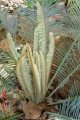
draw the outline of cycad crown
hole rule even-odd
[[[26,44],[23,48],[20,56],[16,50],[14,43],[10,34],[9,32],[7,35],[9,43],[10,49],[16,62],[16,74],[19,81],[22,87],[22,88],[25,92],[29,99],[37,103],[43,102],[42,101],[44,98],[47,90],[47,86],[50,72],[52,62],[54,51],[54,42],[53,33],[50,32],[49,35],[50,42],[49,46],[49,50],[47,54],[46,49],[46,32],[44,16],[41,6],[39,3],[39,2],[36,3],[37,9],[37,15],[38,25],[35,29],[34,36],[34,44],[33,53],[32,53],[30,45],[27,42]],[[31,77],[30,71],[31,69],[33,77]],[[26,55],[28,56],[28,60],[26,60]],[[29,67],[30,64],[30,69]],[[32,83],[33,80],[33,85]],[[27,50],[27,54],[26,52]]]

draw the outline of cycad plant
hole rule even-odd
[[[37,14],[36,16],[36,11],[27,9],[28,8],[23,8],[23,7],[19,5],[19,9],[18,12],[19,16],[25,18],[26,20],[26,22],[24,22],[20,20],[19,19],[19,24],[18,22],[14,14],[13,16],[12,14],[11,19],[9,19],[9,24],[12,24],[10,25],[7,24],[7,19],[9,14],[8,11],[10,9],[6,10],[5,6],[4,9],[1,9],[0,14],[1,21],[3,25],[3,28],[5,28],[6,32],[10,32],[13,37],[14,40],[16,36],[17,37],[15,33],[16,33],[17,30],[18,35],[19,35],[24,39],[29,42],[33,43],[33,35],[34,37],[33,32],[34,30],[37,25],[37,19],[36,21]],[[16,63],[14,59],[11,54],[11,53],[4,52],[1,48],[0,50],[0,63],[2,64],[2,68],[0,65],[0,75],[1,79],[0,80],[4,83],[2,84],[6,84],[4,82],[4,78],[7,86],[8,86],[8,84],[12,86],[13,89],[14,84],[16,84],[15,81],[16,81],[15,68],[15,63]],[[42,10],[43,8],[45,12],[45,16],[46,18],[44,19],[48,19],[48,18],[53,15],[50,14],[54,14],[57,13],[60,8],[56,9],[56,10],[52,8],[50,10],[48,14],[49,6],[51,6],[53,2],[52,0],[50,2],[49,1],[42,1]],[[49,27],[53,24],[52,22],[46,26],[47,32],[48,33],[52,30],[48,29],[51,28]],[[35,5],[33,1],[26,1],[29,3],[33,5]],[[46,37],[48,41],[45,42],[49,42],[49,36],[50,35],[46,34],[47,35]],[[19,29],[20,27],[24,29],[24,31]],[[24,16],[21,12],[21,11],[25,13]],[[49,4],[47,4],[48,2],[49,2]],[[11,20],[15,19],[14,20],[14,21]],[[11,88],[9,85],[10,89],[11,89]],[[55,23],[54,26],[56,25]],[[18,45],[17,43],[16,46]],[[25,29],[26,27],[26,31]],[[41,42],[40,44],[42,44]],[[46,10],[48,11],[45,11]],[[46,54],[47,56],[47,53]]]
[[[37,103],[38,103],[42,102],[46,94],[46,92],[50,86],[54,81],[57,78],[58,83],[56,87],[49,96],[50,97],[59,89],[63,87],[69,80],[72,75],[78,70],[80,69],[80,32],[80,26],[79,11],[78,7],[75,7],[75,14],[73,13],[72,15],[67,13],[67,15],[62,22],[56,22],[52,21],[48,22],[48,18],[53,16],[53,12],[55,14],[51,8],[51,4],[52,6],[53,0],[42,0],[44,1],[37,2],[36,7],[37,5],[37,15],[35,10],[32,7],[32,11],[31,11],[26,8],[21,8],[21,6],[19,6],[21,10],[22,11],[18,11],[21,16],[25,18],[26,18],[26,24],[21,22],[18,24],[25,29],[26,25],[27,27],[27,32],[23,31],[23,33],[19,29],[19,35],[20,33],[23,38],[23,36],[27,36],[26,42],[27,41],[33,42],[33,36],[34,36],[34,46],[32,51],[31,47],[27,42],[24,46],[21,52],[21,54],[18,53],[16,49],[10,33],[7,34],[8,39],[10,48],[11,51],[13,56],[12,57],[15,62],[16,70],[17,71],[14,70],[21,85],[23,90],[25,91],[25,93],[29,100],[31,100]],[[57,103],[63,103],[60,114],[50,113],[48,114],[51,114],[51,118],[53,116],[66,119],[70,119],[75,118],[73,119],[79,120],[79,114],[80,108],[78,107],[79,103],[79,93],[76,98],[75,95],[73,94],[76,93],[72,88],[70,93],[75,96],[72,96],[70,95],[68,99],[66,100],[61,101],[57,101]],[[54,31],[55,36],[59,34],[61,37],[62,41],[62,45],[60,48],[55,45],[54,47],[54,39],[52,33],[49,31]],[[49,84],[48,81],[51,67],[52,65],[52,70],[54,74]],[[35,6],[36,0],[35,2],[30,0],[24,0],[26,1],[33,6]],[[74,87],[78,93],[78,89]],[[50,32],[49,37],[48,36],[48,32]],[[74,6],[77,6],[76,2]],[[58,12],[58,9],[54,10]],[[33,35],[33,31],[34,31],[34,35]],[[55,3],[56,0],[54,0]],[[72,8],[71,9],[73,12]],[[44,15],[43,13],[44,10]],[[37,16],[37,21],[36,19]],[[46,23],[45,21],[46,18]],[[68,108],[69,105],[69,110]]]
[[[10,49],[15,60],[16,64],[16,74],[19,81],[22,87],[29,99],[30,100],[34,101],[34,102],[38,103],[42,102],[46,94],[48,82],[51,67],[54,51],[54,42],[53,33],[50,32],[49,35],[50,42],[49,45],[49,50],[47,54],[46,47],[46,33],[45,22],[43,12],[41,6],[39,2],[36,3],[37,9],[37,15],[38,25],[35,29],[34,36],[34,46],[33,51],[32,53],[31,48],[29,44],[27,42],[24,46],[21,52],[21,55],[19,55],[15,48],[15,46],[12,39],[11,35],[8,33],[7,35],[9,43]],[[31,77],[30,71],[32,72],[32,76]]]

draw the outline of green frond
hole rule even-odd
[[[25,8],[21,6],[19,6],[19,9],[18,14],[20,17],[18,23],[19,21],[18,26],[18,27],[22,29],[17,29],[18,33],[18,36],[22,36],[20,37],[24,39],[27,41],[33,42],[34,36],[35,27],[37,26],[37,17],[36,13],[37,15],[36,11],[29,10],[28,8]]]
[[[8,84],[8,82],[4,81],[6,80],[1,77],[0,78],[0,82],[2,82],[4,86],[8,87],[10,89],[15,93],[20,96],[20,98],[24,99],[22,95],[21,94],[17,92],[18,91],[14,89],[13,86]]]
[[[74,74],[76,70],[79,69],[80,66],[79,55],[76,54],[76,49],[78,45],[77,44],[77,43],[80,38],[80,33],[74,41],[70,48],[66,54],[64,58],[58,68],[55,74],[50,82],[48,86],[49,87],[54,79],[55,79],[56,75],[58,78],[58,80],[59,84],[56,88],[50,95],[50,96],[60,88],[64,86],[65,83],[66,85],[67,81],[68,83],[69,77],[73,75],[73,72]],[[68,67],[69,66],[71,67]]]
[[[7,120],[16,120],[20,117],[24,115],[24,113],[17,113],[19,114],[15,114],[15,115],[8,118],[5,119]]]
[[[80,95],[80,86],[78,81],[76,80],[72,86],[71,87],[69,91],[69,97],[71,98],[75,98],[75,97]]]
[[[71,1],[69,0],[67,5],[68,7],[68,13],[71,15],[73,15],[78,14],[76,15],[80,14],[77,12],[79,12],[79,8],[80,2],[79,0],[73,0]]]
[[[77,120],[70,117],[67,117],[67,116],[55,113],[47,112],[48,115],[49,113],[49,120],[55,119],[56,120]]]
[[[49,117],[51,118],[56,117],[62,120],[62,119],[65,120],[79,120],[80,118],[80,96],[72,100],[69,98],[68,98],[64,101],[60,110],[59,109],[59,114],[48,112],[47,112],[50,116]]]
[[[10,33],[14,36],[12,37],[15,38],[18,27],[18,19],[14,14],[12,15],[9,14],[10,6],[7,6],[7,9],[5,3],[3,7],[1,7],[0,15],[0,19],[2,23],[4,30],[5,28],[6,33]],[[5,33],[5,35],[6,35],[6,34]]]
[[[5,65],[4,64],[1,68],[0,66],[0,74],[3,79],[5,79],[6,82],[9,82],[7,83],[13,86],[15,85],[16,81],[16,75],[14,71],[14,70],[11,69]]]
[[[70,119],[75,120],[79,120],[80,118],[80,112],[79,114],[80,108],[79,106],[80,102],[80,86],[78,82],[79,81],[75,81],[73,85],[71,87],[69,91],[71,91],[69,93],[69,97],[65,100],[60,100],[62,101],[59,100],[56,104],[59,102],[60,103],[62,103],[60,110],[59,108],[59,113],[61,114],[49,113],[50,115],[50,117],[55,117],[53,116],[63,119],[64,117],[64,120],[68,119],[72,120]]]
[[[63,0],[43,0],[43,5],[44,7],[48,7],[48,8],[54,3],[62,1]]]
[[[0,50],[0,64],[5,64],[6,63],[11,64],[9,63],[15,64],[12,58],[10,53],[6,52],[1,49]]]
[[[79,97],[77,98],[76,98],[72,101],[69,100],[69,98],[64,102],[62,106],[61,111],[60,113],[66,116],[68,116],[74,118],[74,119],[79,120],[80,116],[80,111],[79,113],[80,109],[80,97]]]
[[[7,79],[5,78],[9,77],[9,75],[4,65],[3,64],[0,68],[0,73],[1,77]]]
[[[0,64],[1,62],[0,69],[0,74],[3,79],[5,79],[6,83],[7,82],[9,83],[7,84],[14,85],[16,81],[16,75],[14,70],[15,68],[15,63],[13,59],[11,58],[10,54],[1,50],[0,53],[1,51],[0,58]]]
[[[69,101],[73,101],[73,100],[78,98],[80,95],[80,88],[79,81],[76,80],[76,82],[75,80],[73,86],[72,84],[69,90],[69,94],[68,95]],[[47,104],[50,105],[54,105],[63,103],[67,100],[65,98],[64,100],[60,100]]]
[[[52,4],[63,0],[24,0],[26,3],[28,7],[29,8],[33,8],[34,7],[36,2],[38,2],[44,7],[45,7],[49,8]]]

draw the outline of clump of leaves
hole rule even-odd
[[[50,41],[49,46],[49,50],[47,54],[46,47],[46,33],[45,22],[43,12],[41,6],[39,2],[36,3],[37,9],[37,15],[38,25],[35,29],[34,36],[34,44],[33,53],[32,53],[30,45],[27,42],[24,46],[21,52],[21,55],[19,55],[15,48],[15,46],[11,36],[9,32],[7,35],[8,39],[11,52],[12,52],[14,60],[16,61],[16,74],[19,81],[21,85],[23,90],[24,90],[26,95],[28,96],[29,100],[31,100],[37,103],[38,103],[42,102],[46,94],[48,81],[51,67],[54,51],[54,40],[53,35],[50,31],[49,36]]]

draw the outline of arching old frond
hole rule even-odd
[[[65,84],[69,81],[69,77],[73,75],[73,72],[74,74],[76,70],[80,68],[80,59],[79,61],[80,54],[78,54],[77,55],[76,50],[78,47],[78,43],[77,45],[79,38],[80,40],[80,33],[74,41],[70,48],[66,54],[64,58],[60,64],[58,68],[51,81],[48,86],[49,87],[52,82],[55,78],[57,75],[59,84],[56,88],[50,95],[50,96],[54,93],[60,88],[64,86],[64,84]]]

